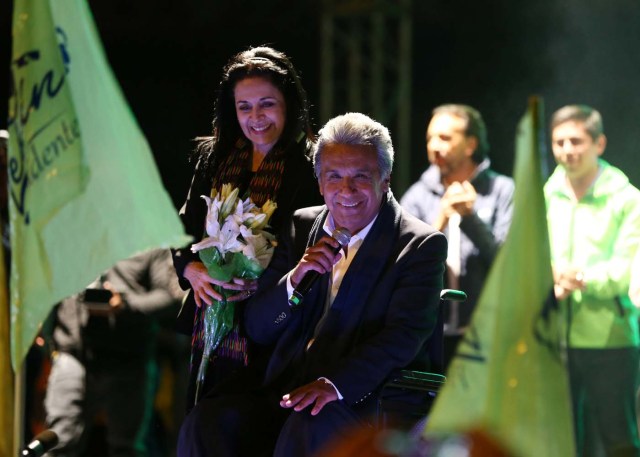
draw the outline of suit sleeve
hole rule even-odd
[[[299,313],[292,313],[291,309],[288,304],[286,281],[286,276],[297,263],[299,259],[293,240],[293,236],[296,231],[304,232],[305,228],[297,227],[295,223],[291,223],[289,227],[281,231],[273,257],[268,267],[259,280],[258,292],[247,304],[245,311],[245,328],[249,337],[254,341],[260,344],[271,344],[275,342],[292,322],[299,320]],[[304,245],[297,248],[304,250]],[[305,241],[307,236],[302,237]]]
[[[391,292],[389,305],[382,328],[368,339],[363,341],[339,362],[334,370],[327,372],[326,377],[333,382],[349,404],[358,403],[381,385],[384,380],[395,370],[406,367],[414,360],[435,328],[439,303],[439,296],[443,286],[444,263],[446,259],[447,243],[443,234],[435,233],[428,237],[407,245],[397,260],[395,284]]]

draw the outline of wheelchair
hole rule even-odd
[[[431,363],[431,371],[427,372],[411,370],[400,370],[392,374],[378,391],[376,410],[376,418],[378,427],[383,429],[392,426],[396,428],[407,430],[415,427],[416,423],[426,418],[435,400],[437,393],[443,386],[446,380],[444,373],[443,337],[444,320],[443,301],[449,301],[464,302],[467,297],[465,292],[453,289],[442,289],[440,296],[440,301],[436,326],[429,342],[428,350]]]

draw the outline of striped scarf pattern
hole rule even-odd
[[[284,174],[285,152],[282,148],[277,148],[268,153],[248,184],[248,195],[257,206],[261,206],[270,199],[275,201]],[[229,183],[241,189],[241,195],[246,187],[246,178],[251,168],[251,144],[247,145],[241,140],[236,144],[237,149],[227,156],[220,165],[212,180],[212,189],[220,190],[223,184]],[[237,361],[246,366],[248,362],[247,338],[240,333],[238,322],[238,313],[235,314],[234,326],[211,356],[212,360],[218,357],[229,358]],[[204,306],[196,310],[192,338],[192,348],[202,351],[204,346],[204,329],[203,320],[205,308]]]

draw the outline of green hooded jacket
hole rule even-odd
[[[575,291],[560,304],[568,313],[568,345],[572,348],[617,348],[637,346],[639,342],[637,312],[628,296],[631,262],[640,241],[640,191],[631,184],[626,175],[603,160],[599,159],[600,174],[586,195],[578,202],[574,201],[565,186],[565,172],[561,165],[557,167],[545,185],[544,189],[547,208],[547,218],[550,235],[552,263],[554,267],[572,266],[583,271],[586,287],[584,291]]]

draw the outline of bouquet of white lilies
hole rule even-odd
[[[239,189],[224,183],[219,194],[213,189],[210,197],[202,196],[208,207],[206,222],[206,235],[201,241],[192,245],[191,250],[199,253],[200,258],[208,270],[209,277],[229,283],[234,277],[252,279],[257,279],[267,266],[272,256],[276,240],[272,234],[264,230],[277,205],[269,199],[260,209],[248,198],[244,200],[239,197]],[[204,381],[210,356],[233,327],[234,313],[234,305],[226,301],[225,297],[238,291],[227,291],[219,286],[215,286],[223,298],[215,301],[206,308],[204,315],[203,336],[204,349],[198,372],[196,386],[196,402],[199,396],[199,390]]]

